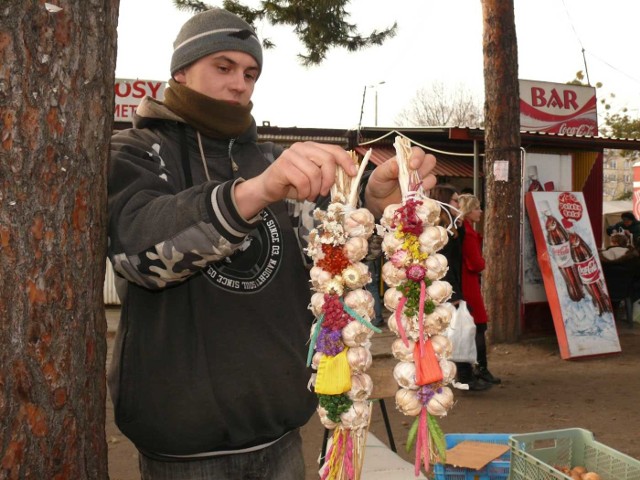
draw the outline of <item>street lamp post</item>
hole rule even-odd
[[[376,84],[372,85],[371,85],[367,88],[373,88],[375,89],[374,102],[374,126],[378,126],[378,86],[386,83],[385,81],[381,81]]]

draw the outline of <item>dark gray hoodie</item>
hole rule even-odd
[[[272,441],[307,422],[317,405],[315,395],[306,390],[310,372],[305,366],[306,351],[312,320],[308,278],[299,237],[308,229],[314,204],[281,202],[272,205],[248,222],[240,217],[231,196],[233,183],[259,175],[282,151],[273,144],[258,144],[255,124],[238,139],[226,141],[202,137],[203,161],[195,131],[159,103],[145,98],[133,128],[114,134],[108,183],[109,229],[109,256],[117,273],[124,279],[122,315],[108,379],[118,427],[146,454],[184,455],[249,448]],[[211,177],[207,181],[204,161]]]

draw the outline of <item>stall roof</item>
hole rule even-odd
[[[520,131],[521,141],[521,145],[526,148],[529,145],[551,146],[563,148],[584,150],[603,149],[640,150],[640,139],[631,139],[610,137],[594,136],[576,136],[534,131]],[[485,130],[480,128],[458,127],[452,127],[450,130],[450,138],[458,140],[477,140],[484,141]]]

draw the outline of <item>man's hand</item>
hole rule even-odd
[[[376,168],[372,173],[369,179],[365,193],[365,205],[373,214],[377,219],[381,216],[386,206],[392,203],[401,203],[402,199],[398,179],[398,165],[394,157]],[[434,156],[430,154],[426,154],[421,148],[413,146],[410,159],[410,169],[417,170],[422,181],[422,185],[425,190],[431,189],[436,183],[436,177],[431,173],[436,164],[436,160]]]
[[[339,164],[348,175],[355,176],[357,172],[357,168],[348,152],[336,145],[324,144],[312,142],[294,143],[283,152],[263,173],[258,176],[236,185],[234,195],[239,212],[246,219],[251,218],[267,205],[286,198],[314,201],[319,195],[327,195],[335,181],[336,168]]]

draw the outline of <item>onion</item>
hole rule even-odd
[[[581,480],[602,480],[602,477],[598,474],[594,472],[586,472],[588,473],[584,473],[581,477]]]

